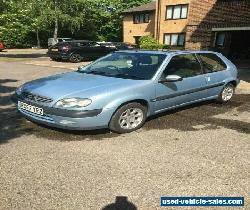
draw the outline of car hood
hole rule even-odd
[[[56,100],[74,95],[84,96],[90,94],[98,94],[112,90],[112,86],[116,88],[118,84],[120,87],[124,86],[128,87],[134,84],[138,84],[138,80],[134,80],[103,76],[99,75],[88,74],[76,72],[72,72],[68,73],[60,74],[40,79],[29,82],[24,85],[23,90],[35,94],[48,97]]]

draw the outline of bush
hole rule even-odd
[[[142,36],[139,41],[140,43],[140,48],[143,49],[157,50],[158,49],[164,49],[164,45],[163,44],[159,44],[156,39],[155,39],[151,36]]]

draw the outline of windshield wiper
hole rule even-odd
[[[143,80],[145,79],[134,75],[125,74],[119,73],[121,74],[115,74],[111,76],[117,77],[115,76],[120,77],[125,78],[123,77],[131,79]]]
[[[89,72],[84,72],[82,73],[90,74],[103,75],[109,75],[107,73],[99,71],[87,71]]]
[[[99,71],[85,71],[87,72],[82,71],[81,73],[91,74],[100,75],[112,77],[126,78],[129,79],[143,80],[145,79],[134,75],[125,74],[121,73],[117,74],[109,74],[105,72]]]

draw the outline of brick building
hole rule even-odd
[[[159,0],[151,2],[151,5],[155,4],[155,9],[152,8],[151,13],[155,15],[151,19],[152,22],[154,17],[155,24],[151,25],[149,28],[145,22],[143,27],[148,29],[146,33],[138,22],[136,25],[134,17],[137,15],[137,7],[127,11],[124,20],[124,41],[135,42],[141,36],[149,34],[153,35],[159,42],[172,46],[174,48],[178,47],[188,49],[211,49],[223,52],[224,54],[231,55],[235,54],[242,56],[250,52],[250,0],[168,0]],[[139,13],[143,13],[143,9],[144,5],[141,5]],[[136,31],[136,33],[127,33],[130,32]],[[152,29],[154,25],[154,30]]]
[[[124,11],[123,26],[123,36],[124,42],[137,43],[138,43],[140,37],[143,36],[150,35],[154,36],[155,24],[155,19],[156,3],[152,2],[147,4],[137,7]]]

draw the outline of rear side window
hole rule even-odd
[[[79,47],[84,47],[88,46],[89,43],[85,42],[76,42],[75,45]]]
[[[87,46],[92,47],[100,47],[101,45],[95,42],[91,42],[87,44],[89,45]]]
[[[204,70],[206,72],[213,72],[222,71],[226,69],[227,67],[225,63],[215,54],[207,53],[201,53],[199,54],[198,54]]]
[[[199,75],[202,73],[200,64],[196,57],[195,58],[194,54],[184,54],[182,55],[177,55],[173,57],[166,68],[163,73],[162,78],[164,78],[169,75],[177,75],[183,77],[183,78],[197,76],[195,75]]]

